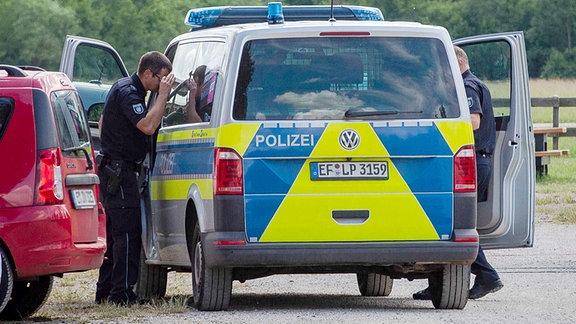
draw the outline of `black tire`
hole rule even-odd
[[[146,301],[156,299],[160,299],[164,297],[166,293],[167,283],[167,274],[168,272],[166,268],[161,266],[146,264],[146,256],[143,248],[142,247],[140,257],[140,264],[138,278],[137,282],[134,288],[134,291],[139,298]]]
[[[43,306],[51,292],[53,281],[53,276],[41,276],[38,280],[30,281],[18,281],[14,282],[11,298],[0,315],[0,320],[4,320],[17,321],[22,320],[30,316]]]
[[[195,225],[192,241],[194,247],[189,251],[192,264],[192,275],[193,297],[194,307],[201,311],[215,311],[226,310],[230,303],[232,287],[232,270],[227,268],[210,268],[205,265],[205,257],[200,236],[200,232],[198,224]]]
[[[385,275],[374,273],[357,273],[357,277],[358,287],[360,292],[362,296],[389,296],[392,290],[393,286],[393,279],[390,277]]]
[[[14,284],[13,270],[10,262],[6,256],[1,246],[0,249],[0,315],[7,304],[11,296]]]
[[[432,301],[435,308],[440,309],[463,309],[467,303],[469,290],[470,274],[470,265],[459,265],[452,264],[448,265],[445,265],[443,271],[434,275],[431,278],[430,285],[432,296]]]

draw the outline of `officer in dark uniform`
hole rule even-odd
[[[140,164],[146,156],[148,139],[157,129],[162,119],[167,101],[174,79],[171,73],[172,65],[166,56],[159,52],[148,52],[141,57],[137,73],[117,81],[110,89],[100,121],[101,139],[101,152],[104,156],[99,165],[101,196],[106,211],[107,227],[107,248],[104,261],[100,269],[96,293],[96,302],[101,303],[105,301],[119,305],[130,305],[137,302],[137,297],[133,290],[138,274],[141,243],[141,229],[140,190],[137,179]],[[152,107],[147,107],[144,100],[148,91],[158,92],[156,100]]]
[[[477,202],[487,201],[488,195],[488,191],[491,175],[491,157],[494,151],[496,143],[496,129],[491,96],[490,92],[486,85],[470,71],[469,62],[467,55],[461,48],[454,46],[455,51],[464,83],[474,134],[476,154],[477,182]],[[471,271],[475,276],[475,281],[473,286],[469,292],[469,299],[477,299],[501,289],[503,285],[496,270],[490,264],[486,258],[481,246],[480,245],[477,257],[471,267]],[[431,293],[429,287],[413,294],[413,299],[426,300],[431,299]]]

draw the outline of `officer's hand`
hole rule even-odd
[[[169,95],[172,88],[173,82],[174,84],[175,79],[174,75],[171,73],[161,78],[158,92],[158,96],[168,98]]]

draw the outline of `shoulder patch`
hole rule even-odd
[[[133,107],[134,112],[139,115],[140,113],[141,115],[144,111],[144,108],[142,104],[140,103],[136,104],[134,104]]]
[[[468,108],[471,108],[473,105],[473,99],[471,97],[467,97],[468,104]]]

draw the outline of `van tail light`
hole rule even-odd
[[[63,202],[64,194],[60,161],[60,153],[58,148],[44,150],[39,152],[39,157],[37,165],[36,189],[35,193],[36,197],[35,201],[36,205],[58,204]]]
[[[454,158],[454,192],[463,193],[476,191],[476,163],[475,150],[473,145],[466,146],[463,146],[456,154]]]
[[[215,185],[214,192],[215,195],[243,195],[243,172],[242,159],[233,149],[218,148],[215,150],[214,165],[214,181]]]

